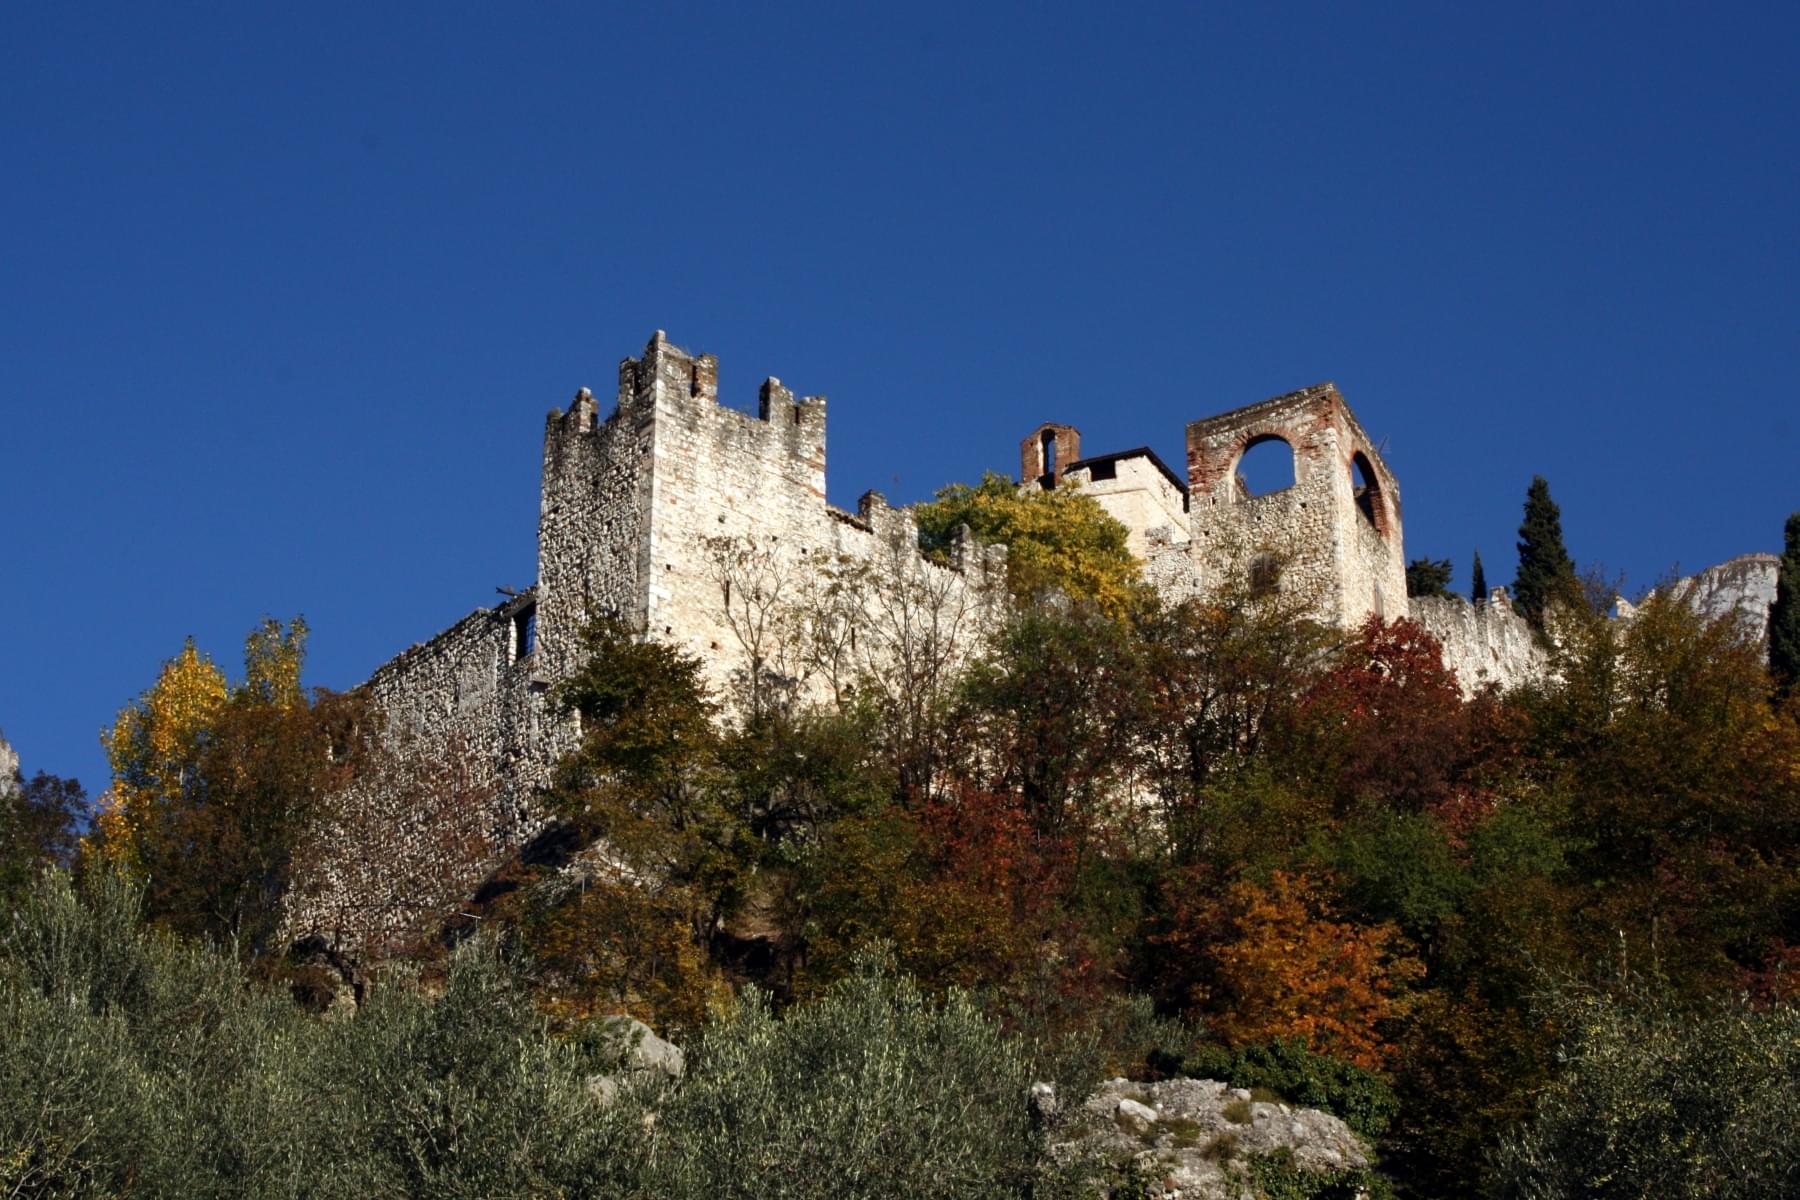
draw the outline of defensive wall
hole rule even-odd
[[[721,405],[718,360],[677,348],[659,330],[639,356],[620,363],[615,400],[605,413],[587,388],[545,419],[536,583],[384,663],[366,684],[392,754],[417,768],[400,790],[361,796],[294,915],[297,926],[339,941],[404,926],[410,914],[451,903],[545,827],[535,797],[580,734],[574,719],[555,712],[553,689],[580,666],[582,629],[601,615],[691,653],[731,711],[831,698],[927,653],[950,670],[1004,614],[1007,550],[960,537],[945,562],[921,554],[913,515],[870,492],[849,512],[826,501],[827,401],[765,380],[752,413]],[[1171,599],[1203,594],[1233,580],[1286,592],[1340,628],[1411,615],[1439,639],[1465,690],[1517,684],[1544,671],[1544,655],[1500,588],[1484,603],[1407,598],[1400,485],[1335,385],[1325,382],[1186,425],[1184,471],[1174,471],[1147,447],[1091,455],[1074,425],[1045,422],[1020,442],[1021,487],[1079,486],[1121,522],[1150,583]],[[1292,484],[1257,496],[1239,473],[1246,453],[1277,442],[1292,456]],[[1733,575],[1713,591],[1749,588]]]
[[[717,359],[683,352],[658,331],[641,356],[620,363],[616,402],[604,416],[587,388],[545,419],[537,584],[403,652],[376,670],[365,686],[409,794],[353,794],[345,823],[321,835],[329,842],[291,917],[292,930],[339,943],[399,932],[415,912],[451,903],[545,827],[535,799],[556,761],[579,741],[575,718],[556,714],[552,688],[579,667],[582,631],[592,619],[606,615],[699,657],[709,683],[731,705],[822,699],[923,644],[944,655],[966,654],[1003,610],[1007,550],[960,539],[945,563],[920,554],[914,517],[871,491],[851,513],[826,501],[826,399],[795,396],[774,377],[762,383],[754,415],[719,405]],[[440,826],[449,809],[474,825],[450,838]]]

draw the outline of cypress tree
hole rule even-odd
[[[1575,594],[1576,582],[1574,567],[1564,545],[1560,521],[1560,510],[1551,497],[1547,480],[1535,475],[1528,491],[1518,543],[1519,563],[1514,589],[1516,607],[1532,626],[1540,632],[1544,630],[1544,612],[1551,600],[1571,598]]]
[[[1474,553],[1472,569],[1471,598],[1472,604],[1479,608],[1488,600],[1488,589],[1480,554],[1478,548]]]
[[[1784,549],[1778,567],[1775,599],[1770,609],[1769,638],[1770,667],[1779,693],[1786,696],[1800,686],[1800,511],[1789,515],[1785,526]]]

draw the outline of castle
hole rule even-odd
[[[924,653],[954,666],[1003,615],[1008,552],[962,537],[945,563],[920,553],[914,516],[870,491],[851,513],[826,500],[826,400],[795,395],[772,377],[762,384],[755,416],[719,405],[717,359],[680,350],[658,330],[641,356],[621,362],[615,405],[604,416],[587,388],[545,420],[536,586],[470,616],[380,667],[365,685],[393,746],[423,761],[456,760],[485,808],[477,824],[495,854],[517,849],[542,826],[532,797],[580,735],[572,717],[557,717],[548,692],[579,665],[581,630],[596,615],[607,614],[699,657],[712,684],[726,696],[828,697],[864,674]],[[1175,473],[1148,448],[1084,456],[1077,428],[1045,423],[1021,442],[1021,487],[1078,486],[1122,523],[1150,582],[1171,597],[1203,594],[1233,571],[1308,597],[1322,619],[1343,626],[1409,615],[1399,484],[1334,386],[1328,382],[1187,425],[1185,476]],[[1508,609],[1440,604],[1443,611],[1419,612],[1470,685],[1530,670],[1531,638]],[[367,894],[395,888],[390,863],[335,863],[321,903],[296,916],[315,929],[344,925],[342,897],[355,892],[361,909],[382,907]],[[1264,442],[1282,442],[1293,452],[1293,486],[1253,497],[1237,475],[1244,453]],[[393,813],[405,858],[431,859],[429,813]]]

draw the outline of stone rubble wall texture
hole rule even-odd
[[[1186,434],[1191,554],[1202,563],[1224,550],[1228,561],[1266,552],[1286,556],[1280,586],[1314,597],[1322,618],[1344,627],[1358,626],[1370,613],[1390,620],[1408,615],[1399,486],[1334,385],[1325,383],[1188,425]],[[1294,485],[1262,496],[1247,496],[1238,481],[1237,468],[1247,449],[1270,440],[1283,442],[1293,451]],[[1360,496],[1354,480],[1359,466],[1371,484]]]
[[[1546,677],[1548,657],[1527,621],[1512,608],[1506,588],[1493,588],[1487,601],[1478,607],[1462,597],[1413,597],[1410,602],[1413,619],[1442,644],[1444,664],[1455,672],[1464,694],[1471,695],[1491,684],[1505,690]]]
[[[621,363],[616,408],[602,420],[587,389],[546,421],[537,585],[500,605],[480,610],[379,668],[365,686],[389,750],[402,765],[406,794],[351,794],[344,823],[322,832],[318,869],[295,890],[288,932],[344,944],[392,937],[424,912],[445,910],[545,828],[546,818],[533,799],[559,758],[579,743],[575,718],[555,715],[551,690],[579,667],[581,633],[591,618],[605,614],[700,657],[708,680],[729,703],[759,680],[802,698],[822,698],[859,671],[881,668],[896,644],[929,623],[940,641],[967,654],[1004,610],[1006,549],[959,541],[948,564],[928,560],[918,550],[915,518],[870,492],[852,514],[825,502],[825,398],[796,398],[774,378],[764,383],[755,416],[719,406],[717,360],[680,351],[658,331],[642,357]],[[455,798],[476,811],[466,836],[447,836],[442,825]],[[800,653],[817,642],[830,652]]]

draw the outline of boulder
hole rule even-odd
[[[1146,1084],[1114,1078],[1049,1128],[1046,1138],[1049,1155],[1059,1163],[1087,1162],[1100,1168],[1102,1176],[1135,1178],[1156,1200],[1221,1200],[1246,1195],[1255,1159],[1279,1159],[1303,1171],[1329,1174],[1362,1170],[1371,1164],[1364,1146],[1344,1122],[1326,1113],[1253,1098],[1252,1093],[1216,1081],[1181,1078]],[[1038,1086],[1030,1099],[1035,1114],[1046,1107]]]
[[[628,1016],[617,1015],[605,1018],[600,1022],[599,1035],[603,1055],[615,1064],[611,1072],[589,1076],[585,1082],[586,1090],[602,1105],[612,1104],[623,1087],[673,1083],[685,1074],[685,1056],[678,1046],[659,1037],[644,1023]]]

